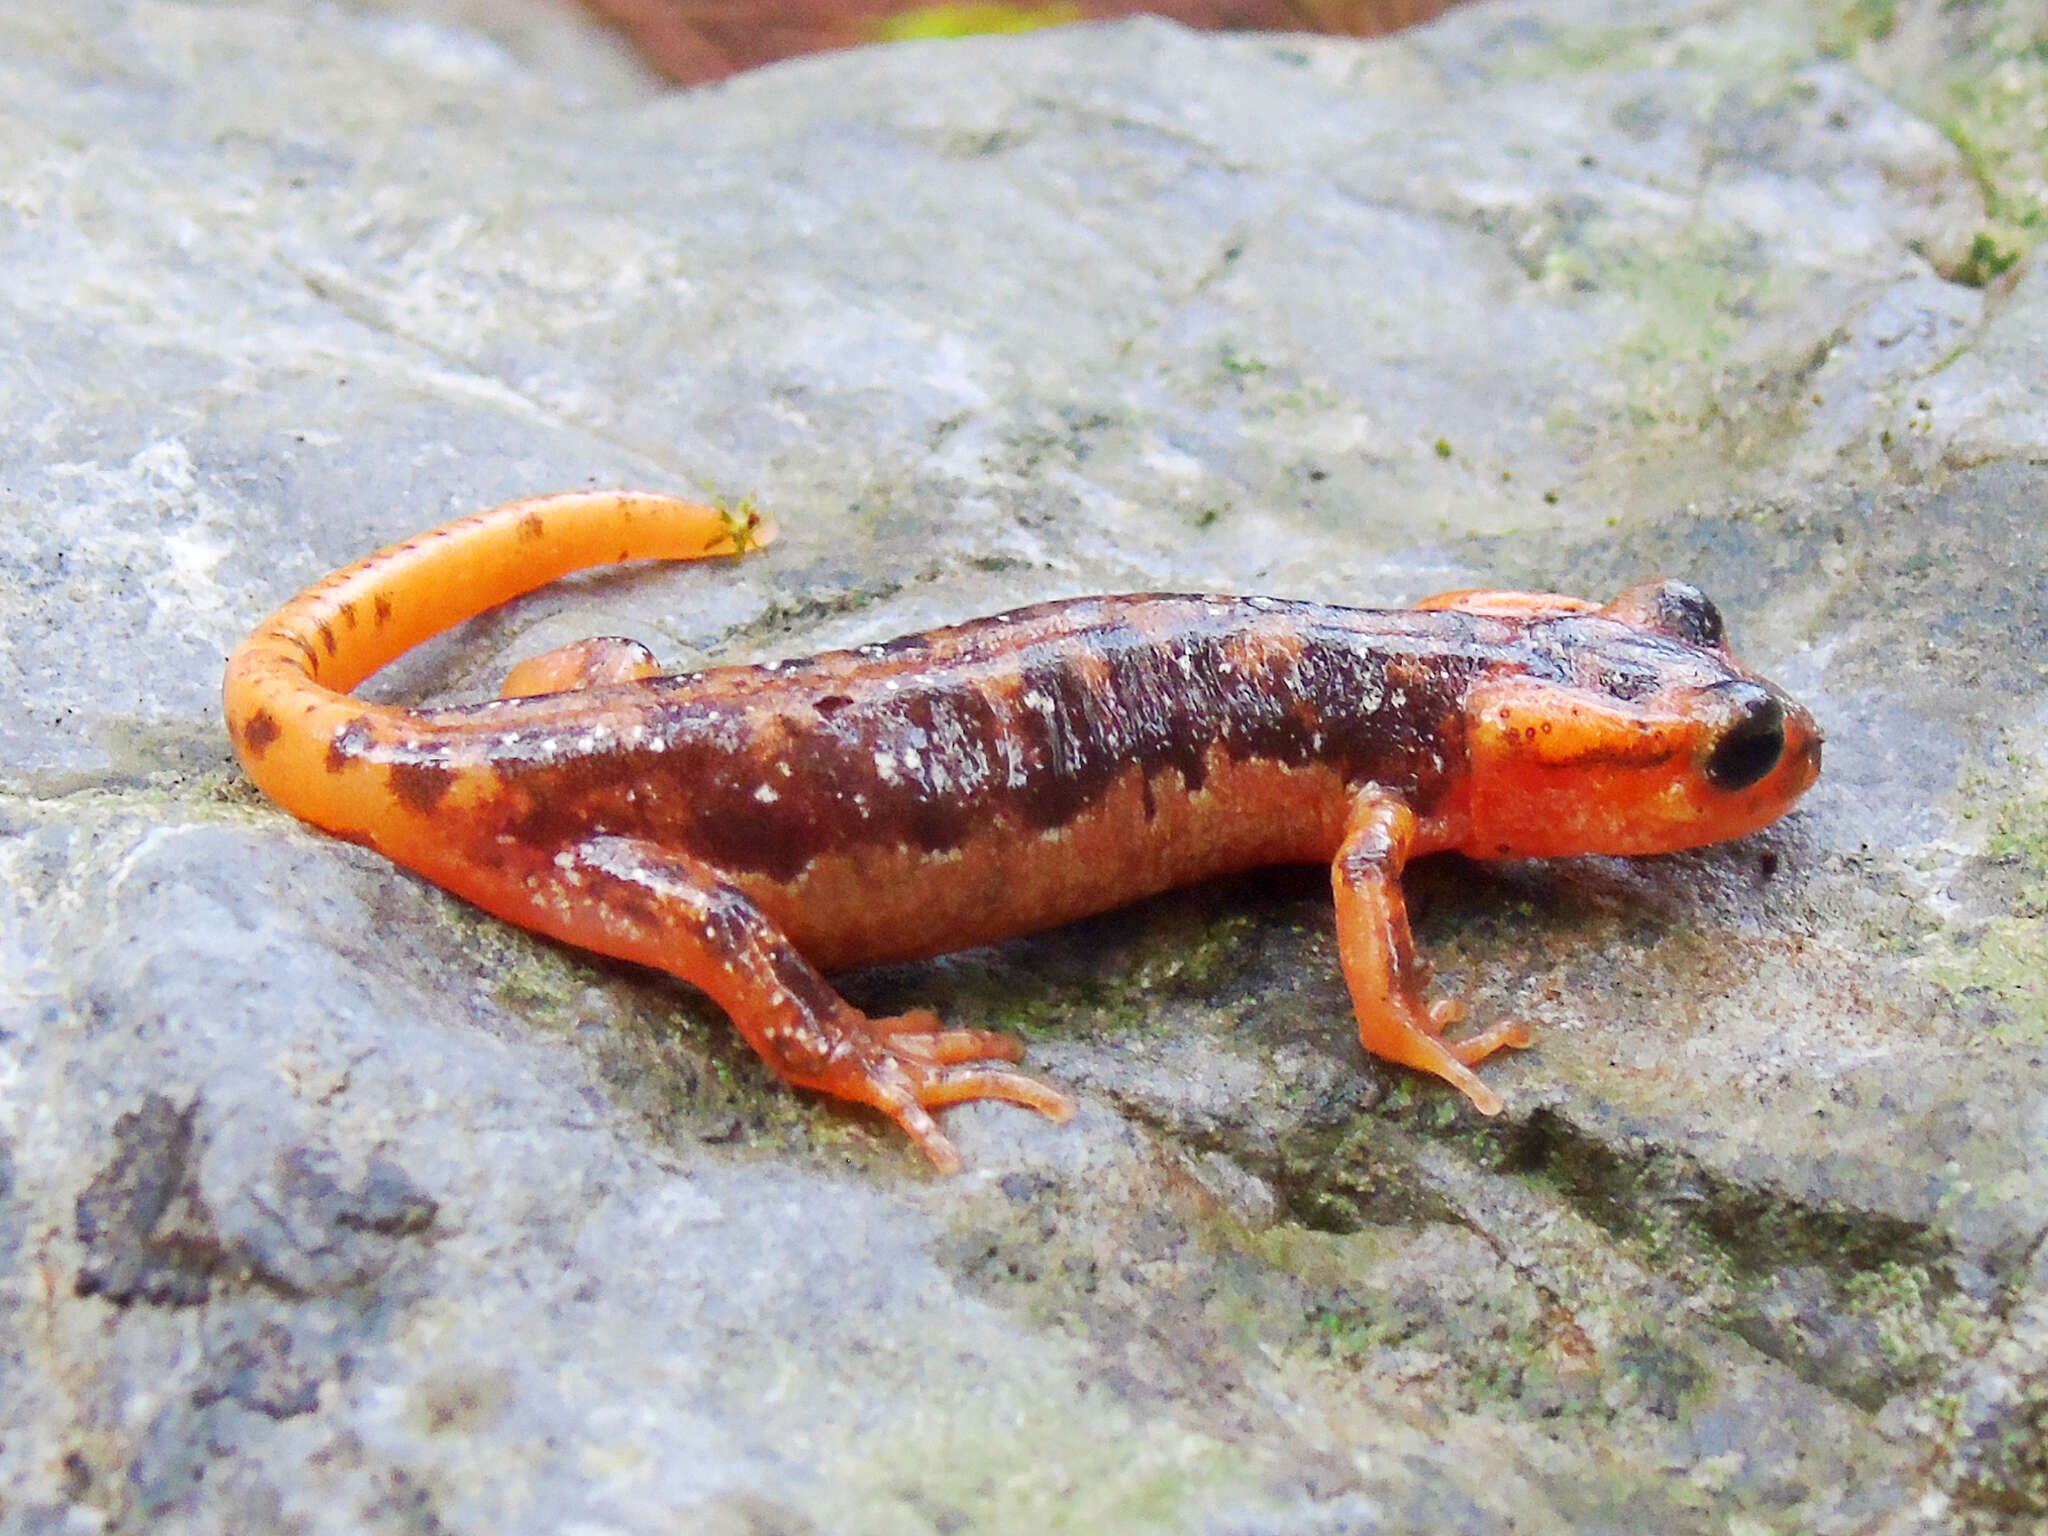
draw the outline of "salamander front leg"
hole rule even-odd
[[[1426,1006],[1421,997],[1423,968],[1416,959],[1399,878],[1416,840],[1416,817],[1399,797],[1368,789],[1357,799],[1333,871],[1339,953],[1365,1049],[1374,1055],[1440,1076],[1458,1087],[1483,1114],[1497,1114],[1503,1101],[1469,1069],[1500,1048],[1526,1046],[1531,1039],[1526,1027],[1506,1021],[1460,1041],[1443,1041],[1442,1030],[1464,1017],[1464,1005],[1448,999]]]
[[[1003,1065],[1022,1056],[1019,1041],[984,1031],[945,1029],[929,1009],[873,1019],[849,1005],[740,888],[700,860],[631,838],[603,837],[584,842],[539,877],[560,904],[548,927],[573,942],[670,971],[709,993],[776,1073],[794,1085],[873,1106],[897,1121],[942,1173],[959,1171],[960,1156],[928,1112],[942,1106],[980,1099],[1008,1100],[1064,1122],[1075,1110],[1066,1094]]]

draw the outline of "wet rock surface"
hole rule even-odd
[[[1797,7],[1482,5],[1384,43],[1194,37],[1158,23],[836,55],[685,95],[386,10],[29,1],[0,24],[0,1124],[0,1529],[138,1531],[1992,1532],[2048,1520],[2048,599],[2048,270],[2016,243],[2041,195],[2039,42],[2005,11],[1896,7],[1882,33]],[[1477,583],[1607,593],[1652,570],[1694,579],[1722,602],[1741,653],[1806,699],[1828,730],[1827,773],[1798,815],[1745,844],[1656,860],[1422,866],[1408,884],[1439,987],[1532,1022],[1537,1047],[1486,1069],[1511,1106],[1497,1122],[1357,1051],[1318,871],[1249,876],[982,952],[847,978],[855,1001],[1016,1031],[1082,1108],[1065,1128],[998,1105],[948,1113],[971,1171],[938,1182],[885,1123],[783,1091],[688,988],[522,935],[262,804],[231,765],[217,712],[220,658],[270,605],[376,544],[513,494],[618,481],[760,499],[785,538],[740,566],[579,577],[428,647],[370,686],[387,699],[478,697],[517,658],[588,633],[638,633],[671,664],[801,653],[1075,591],[1217,587],[1371,604]],[[1982,79],[1944,121],[1910,81]]]

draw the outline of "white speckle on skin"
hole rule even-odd
[[[756,788],[753,798],[764,804],[773,804],[779,799],[778,793],[770,786],[764,783]]]
[[[895,756],[887,752],[876,752],[874,759],[875,766],[878,776],[885,782],[894,784],[897,780],[897,766]]]

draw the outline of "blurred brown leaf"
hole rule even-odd
[[[1061,6],[904,4],[902,0],[580,0],[584,7],[623,32],[652,66],[680,84],[702,83],[785,58],[910,34],[1017,30],[1078,14],[1081,19],[1098,20],[1136,14],[1156,14],[1202,30],[1304,31],[1356,36],[1380,35],[1425,21],[1444,11],[1453,0],[1169,0],[1085,0]],[[890,18],[908,18],[909,25],[890,25]]]

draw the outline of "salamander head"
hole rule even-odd
[[[1476,681],[1466,699],[1472,854],[1483,857],[1661,853],[1747,835],[1777,819],[1815,782],[1820,770],[1822,736],[1811,716],[1785,693],[1735,662],[1728,650],[1719,611],[1701,592],[1685,583],[1665,581],[1634,586],[1602,609],[1532,616],[1525,634],[1538,666],[1495,672]]]

